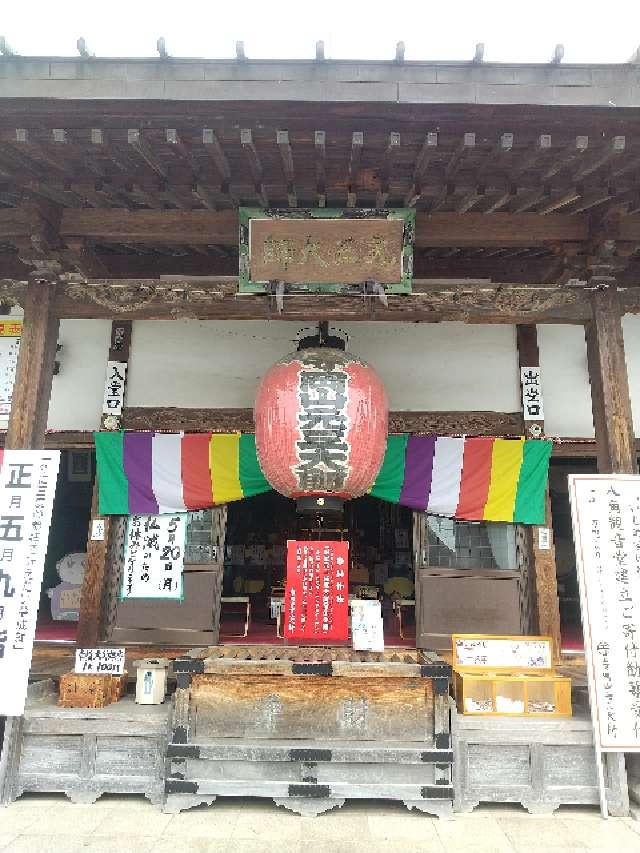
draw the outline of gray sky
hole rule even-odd
[[[626,62],[640,43],[640,0],[448,0],[397,0],[393,3],[371,0],[172,0],[0,0],[0,35],[21,55],[74,55],[77,37],[84,36],[91,51],[100,56],[155,56],[156,38],[163,35],[172,56],[228,57],[234,54],[236,40],[244,40],[248,57],[301,58],[314,56],[316,40],[324,39],[327,58],[392,59],[398,39],[406,42],[407,60],[470,60],[477,42],[485,42],[485,61],[548,62],[556,43],[565,44],[565,62]]]

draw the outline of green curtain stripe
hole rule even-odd
[[[523,460],[517,487],[513,521],[517,523],[536,525],[543,525],[545,521],[545,504],[549,462],[552,450],[552,441],[530,440],[524,442],[523,455]]]
[[[257,457],[255,434],[241,434],[239,445],[239,480],[244,496],[249,497],[264,493],[272,490],[261,469]]]
[[[380,499],[396,503],[399,502],[404,479],[406,450],[409,434],[389,435],[387,439],[387,446],[381,469],[370,491],[371,495]]]
[[[124,432],[94,432],[98,476],[99,496],[99,511],[101,515],[127,515],[129,511],[128,482],[124,472],[123,455]]]

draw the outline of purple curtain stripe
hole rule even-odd
[[[400,504],[422,511],[426,509],[431,488],[434,452],[435,452],[436,436],[410,436],[407,443],[405,462],[404,480],[400,497]]]
[[[125,433],[124,437],[123,460],[124,468],[129,486],[129,510],[131,514],[158,514],[159,508],[152,487],[152,451],[153,433]]]

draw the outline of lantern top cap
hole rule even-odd
[[[301,338],[298,344],[298,351],[314,348],[330,348],[344,351],[346,348],[346,340],[338,334],[331,334],[329,330],[329,323],[321,320],[318,324],[318,331],[315,335],[311,335]]]

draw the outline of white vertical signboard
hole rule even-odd
[[[640,477],[635,475],[605,474],[568,475],[576,554],[576,559],[594,735],[599,767],[603,812],[606,816],[600,752],[640,752]]]
[[[22,331],[22,321],[6,319],[0,322],[0,416],[6,416],[10,414],[13,391],[17,366],[17,361]]]
[[[149,516],[133,515],[129,517],[121,598],[183,599],[183,573],[187,513],[182,513]]]
[[[0,716],[21,716],[24,711],[35,630],[54,497],[60,460],[60,451],[7,450],[4,454],[0,477]]]
[[[524,420],[544,420],[544,414],[541,381],[541,371],[540,367],[521,367],[522,400]]]
[[[122,412],[126,384],[127,362],[108,361],[103,404],[103,414],[109,415],[120,416]]]

